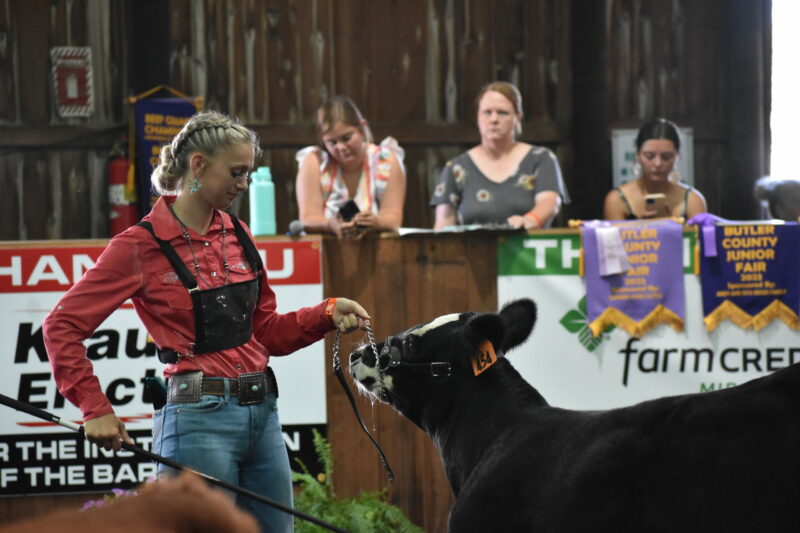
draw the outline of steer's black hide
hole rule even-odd
[[[366,345],[351,354],[350,372],[363,389],[389,403],[428,433],[437,445],[456,500],[448,521],[452,532],[565,531],[645,531],[649,532],[724,531],[776,532],[800,530],[800,369],[796,365],[728,390],[663,398],[609,411],[574,411],[553,407],[503,358],[476,377],[469,364],[482,340],[490,339],[496,350],[507,351],[526,340],[535,322],[536,306],[528,299],[506,305],[500,313],[450,315],[413,328],[377,345],[379,358]],[[434,377],[423,363],[450,363],[452,376]]]

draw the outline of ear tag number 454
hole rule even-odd
[[[492,343],[486,339],[478,348],[476,355],[471,359],[473,371],[475,376],[479,375],[487,369],[497,361],[497,358]]]

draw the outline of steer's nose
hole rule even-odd
[[[372,349],[369,345],[365,345],[353,351],[350,355],[350,365],[357,361],[361,360],[362,363],[370,367],[374,367],[376,363],[376,357],[373,353]]]

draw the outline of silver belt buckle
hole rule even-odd
[[[240,405],[251,405],[258,404],[265,400],[267,391],[267,386],[266,373],[262,372],[247,373],[238,375],[238,396]]]
[[[201,371],[173,375],[169,380],[168,402],[175,403],[195,403],[200,402],[202,381],[203,375]]]

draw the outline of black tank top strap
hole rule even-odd
[[[629,202],[619,187],[614,188],[614,189],[620,199],[623,203],[628,213],[625,220],[634,220],[638,218],[633,211]]]
[[[197,289],[197,283],[194,277],[169,243],[157,237],[155,234],[151,224],[147,221],[140,221],[137,225],[142,227],[149,231],[176,272],[184,286],[191,292]]]
[[[688,216],[688,203],[690,196],[691,193],[693,189],[691,186],[687,186],[684,197],[684,207],[682,217],[683,215],[684,220],[688,220],[687,214]]]

